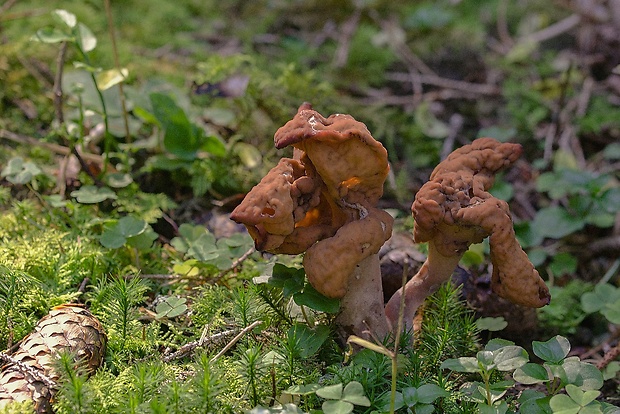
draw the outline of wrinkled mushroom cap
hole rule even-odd
[[[277,149],[292,146],[302,151],[305,157],[310,161],[325,184],[331,197],[352,204],[358,203],[362,204],[375,205],[383,194],[383,184],[389,171],[387,152],[380,142],[376,141],[371,135],[366,126],[349,115],[335,114],[325,118],[306,103],[301,106],[294,118],[278,130],[273,138]]]
[[[329,200],[321,197],[322,181],[307,175],[307,171],[300,161],[284,157],[246,196],[242,202],[231,213],[231,219],[245,225],[253,239],[257,250],[278,253],[298,254],[304,251],[318,240],[333,235],[346,220],[345,215]]]
[[[312,109],[309,104],[303,104],[294,118],[276,132],[274,139],[277,149],[291,145],[295,148],[294,159],[284,158],[248,194],[231,215],[232,220],[245,224],[255,241],[257,250],[273,252],[297,254],[306,251],[304,262],[309,281],[318,291],[329,297],[343,297],[347,291],[349,278],[358,263],[378,251],[391,234],[393,218],[375,206],[382,194],[384,181],[389,171],[387,152],[383,146],[371,136],[365,125],[348,115],[337,114],[326,118]]]
[[[521,155],[521,146],[517,144],[502,143],[490,138],[480,138],[454,152],[434,169],[430,180],[417,193],[411,210],[415,220],[414,236],[415,242],[431,242],[439,253],[446,257],[462,255],[472,243],[480,243],[485,237],[490,236],[491,259],[494,267],[492,286],[496,293],[516,303],[527,306],[538,307],[548,304],[550,299],[549,291],[516,239],[507,203],[492,196],[488,191],[493,183],[495,173],[514,162]]]
[[[308,249],[304,257],[304,266],[309,281],[315,289],[325,296],[333,298],[342,298],[347,292],[350,276],[358,264],[367,257],[378,252],[383,244],[391,237],[393,220],[390,214],[380,209],[372,208],[365,218],[348,223],[341,227],[333,237],[327,238],[315,244]]]

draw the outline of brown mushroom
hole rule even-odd
[[[231,218],[246,225],[256,244],[257,249],[280,253],[299,253],[306,251],[304,265],[309,282],[325,296],[343,299],[337,322],[344,326],[343,332],[360,334],[368,327],[380,337],[388,333],[383,306],[379,262],[368,258],[376,256],[383,243],[390,238],[393,218],[375,206],[383,193],[383,184],[389,171],[387,152],[381,144],[372,137],[366,126],[349,115],[337,114],[326,118],[312,109],[309,104],[303,104],[293,119],[278,130],[274,137],[276,148],[294,146],[294,159],[284,159],[253,189],[233,212]],[[374,287],[358,289],[357,285],[371,282]],[[359,266],[366,260],[370,265]],[[361,310],[379,310],[365,313]]]
[[[454,152],[434,169],[428,182],[418,191],[412,206],[412,213],[415,219],[414,238],[416,242],[428,242],[428,257],[421,269],[404,287],[405,303],[404,319],[406,327],[411,328],[415,312],[429,294],[438,288],[440,284],[449,279],[462,256],[472,243],[479,243],[489,235],[491,260],[493,265],[492,288],[499,295],[518,304],[534,307],[540,307],[550,303],[549,291],[516,239],[507,203],[492,196],[488,191],[493,183],[495,173],[514,162],[520,155],[522,150],[519,144],[502,143],[490,138],[480,138]],[[402,288],[387,302],[386,315],[393,327],[397,321]]]

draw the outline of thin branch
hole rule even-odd
[[[72,153],[70,148],[60,145],[41,141],[33,137],[15,133],[4,129],[0,129],[0,137],[23,145],[35,146],[44,148],[60,155],[67,155]],[[97,154],[87,153],[80,152],[80,156],[84,159],[96,163],[103,164],[103,157]]]
[[[514,41],[510,35],[508,28],[507,19],[508,0],[503,0],[498,3],[497,20],[497,29],[499,37],[501,43],[509,48],[514,45]]]
[[[263,321],[256,321],[251,324],[245,328],[228,343],[221,351],[210,360],[210,363],[213,363],[219,358],[226,353],[229,349],[233,347],[235,343],[239,341],[244,335],[259,325]]]
[[[56,65],[56,73],[54,81],[53,90],[53,94],[54,98],[53,100],[55,111],[56,118],[59,124],[60,125],[64,123],[63,100],[62,77],[66,54],[68,47],[68,43],[63,41],[57,58]]]
[[[223,278],[225,275],[237,267],[242,263],[252,254],[256,251],[255,247],[253,245],[251,248],[247,250],[244,254],[235,260],[230,268],[222,270],[215,278],[214,281],[216,282]]]
[[[206,337],[206,333],[208,329],[208,326],[206,326],[199,340],[188,343],[179,348],[178,350],[173,353],[163,357],[163,362],[169,362],[175,359],[183,357],[189,354],[199,347],[203,347],[206,345],[220,340],[235,333],[235,330],[227,330],[213,335],[209,337]]]
[[[526,36],[522,39],[521,39],[516,43],[520,43],[524,41],[529,42],[539,43],[553,38],[558,36],[570,30],[575,27],[579,24],[581,20],[580,16],[576,14],[573,14],[568,17],[553,24],[539,31]]]
[[[474,83],[440,77],[436,75],[419,74],[418,79],[420,83],[425,84],[466,92],[481,95],[499,95],[501,92],[500,88],[495,85],[490,84]],[[388,80],[391,80],[399,82],[410,82],[412,76],[408,73],[389,73],[384,77]]]

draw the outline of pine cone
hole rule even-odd
[[[79,363],[91,374],[102,364],[107,338],[100,322],[87,310],[77,304],[63,304],[55,307],[37,323],[34,331],[22,340],[16,352],[8,358],[0,373],[0,409],[14,401],[21,402],[32,400],[38,413],[52,412],[50,402],[57,389],[59,374],[54,368],[54,362],[60,352],[69,352],[77,357]]]

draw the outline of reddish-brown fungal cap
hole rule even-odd
[[[331,197],[343,200],[348,203],[361,203],[375,206],[383,192],[383,184],[389,171],[387,152],[381,144],[373,138],[364,124],[345,114],[335,114],[326,118],[313,109],[309,103],[301,105],[295,117],[278,130],[274,137],[276,148],[292,146],[303,152],[302,161],[306,158],[310,161],[325,184]]]
[[[416,242],[432,242],[443,256],[462,255],[472,243],[481,242],[483,238],[490,236],[491,259],[494,266],[493,288],[499,295],[519,304],[535,307],[543,306],[549,303],[550,298],[548,289],[516,240],[507,203],[492,196],[488,191],[493,184],[495,173],[514,162],[521,154],[521,146],[517,144],[499,142],[490,138],[479,138],[471,144],[458,149],[436,167],[429,182],[424,185],[416,195],[412,210],[415,220],[414,238]]]
[[[493,184],[495,173],[514,162],[521,155],[521,146],[517,144],[502,143],[490,138],[480,138],[470,144],[456,150],[435,168],[429,180],[418,192],[412,205],[412,213],[415,221],[414,241],[429,243],[429,253],[426,262],[418,274],[407,283],[404,291],[406,304],[405,308],[406,320],[411,320],[416,309],[431,292],[450,277],[459,260],[472,243],[478,243],[489,236],[491,256],[493,265],[492,288],[499,295],[515,303],[532,307],[540,307],[549,303],[550,297],[548,289],[516,239],[507,203],[492,196],[488,191]],[[403,293],[399,291],[387,304],[386,312],[392,324],[397,319],[399,299]]]
[[[309,281],[319,291],[328,297],[342,297],[347,293],[350,276],[359,262],[378,252],[379,248],[391,236],[392,216],[375,207],[383,191],[383,184],[389,170],[386,150],[370,133],[364,124],[347,115],[337,114],[326,118],[312,109],[309,104],[303,104],[294,118],[276,132],[274,139],[277,149],[292,145],[295,149],[294,159],[282,159],[257,186],[253,188],[231,215],[232,220],[245,224],[255,241],[257,249],[277,253],[300,253],[306,251],[304,262]]]

